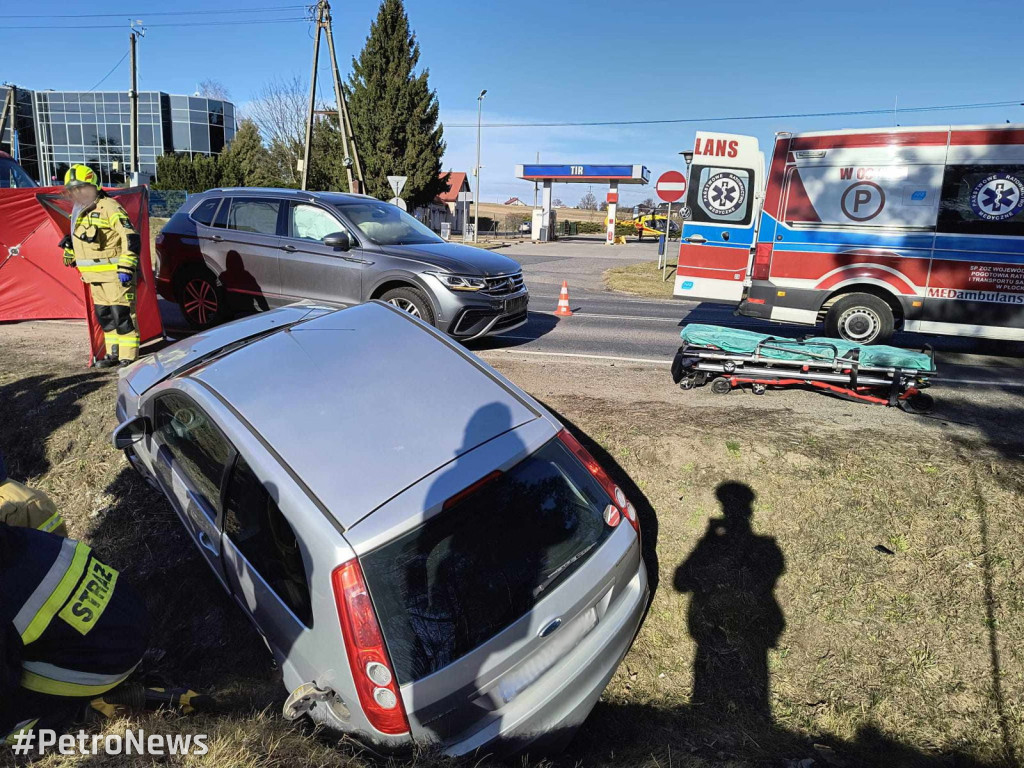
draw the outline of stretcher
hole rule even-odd
[[[681,333],[683,344],[676,353],[671,369],[674,382],[685,390],[709,384],[715,394],[728,394],[735,388],[749,387],[754,394],[762,395],[770,388],[803,388],[854,401],[900,408],[910,413],[923,413],[932,409],[934,399],[922,391],[930,385],[929,377],[936,369],[931,349],[915,352],[887,346],[863,346],[837,339],[814,337],[798,340],[715,326],[690,324]]]

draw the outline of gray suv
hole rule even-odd
[[[543,406],[453,340],[387,303],[373,302],[340,310],[299,304],[240,319],[160,350],[127,369],[118,383],[116,446],[166,496],[215,576],[266,640],[278,660],[289,695],[283,709],[287,719],[308,715],[325,726],[386,746],[434,743],[451,755],[566,740],[594,706],[637,633],[649,595],[636,509],[583,446]]]
[[[462,341],[510,330],[526,323],[529,296],[517,261],[486,250],[447,242],[400,208],[367,196],[282,189],[229,188],[211,190],[192,197],[167,223],[155,242],[158,256],[157,289],[164,298],[178,303],[189,325],[200,330],[239,313],[265,310],[304,299],[347,306],[381,298]]]

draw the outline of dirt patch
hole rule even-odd
[[[1016,430],[1024,401],[1008,392],[984,401],[939,392],[937,418],[917,419],[899,411],[837,401],[801,392],[716,396],[705,389],[685,393],[672,386],[666,369],[631,366],[549,364],[489,351],[486,359],[560,415],[579,434],[638,506],[655,595],[638,639],[577,738],[554,766],[762,766],[813,758],[815,765],[1009,766],[1024,750],[1024,559],[1020,553],[1024,447]],[[167,502],[137,477],[107,441],[114,424],[114,374],[85,370],[86,337],[82,323],[29,323],[1,327],[0,440],[13,476],[48,491],[60,505],[73,535],[90,542],[144,594],[154,623],[153,646],[143,672],[220,694],[226,712],[185,721],[161,715],[133,722],[150,730],[212,734],[217,765],[387,765],[350,744],[307,735],[278,716],[283,692],[267,651],[193,549]],[[440,764],[423,754],[419,765]],[[53,757],[46,765],[71,765]]]

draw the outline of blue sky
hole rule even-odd
[[[1024,25],[1024,6],[1017,0],[969,3],[940,0],[917,2],[862,0],[858,3],[794,0],[784,3],[650,1],[633,5],[601,0],[406,0],[407,9],[447,125],[444,169],[469,170],[474,162],[476,130],[453,126],[476,123],[476,95],[485,87],[484,122],[544,122],[698,118],[893,108],[1014,100],[1024,102],[1024,58],[1018,55],[1015,36]],[[147,0],[113,0],[104,7],[68,0],[39,0],[32,4],[0,0],[0,78],[28,88],[89,89],[128,51],[127,17],[142,19],[150,28],[140,46],[140,88],[190,94],[205,77],[221,80],[242,107],[266,80],[276,77],[309,76],[312,43],[307,23],[249,24],[243,26],[159,27],[159,23],[283,18],[303,15],[302,9],[177,17],[151,15],[159,11],[216,10],[287,6],[294,0],[183,0],[175,5]],[[483,128],[482,199],[492,201],[518,195],[532,203],[533,186],[514,179],[514,165],[541,155],[541,162],[645,163],[655,176],[682,163],[676,152],[691,147],[696,124],[621,127]],[[757,135],[768,153],[774,132],[893,125],[893,114],[717,122],[705,129]],[[336,45],[343,73],[361,47],[378,7],[378,0],[339,0],[334,7]],[[896,115],[900,125],[1024,121],[1024,106]],[[118,29],[14,29],[26,25],[67,25],[125,23]],[[571,205],[587,190],[584,185],[557,185],[555,195]],[[99,89],[127,89],[127,60]],[[650,187],[624,188],[621,201],[628,205],[654,193]],[[55,15],[91,12],[125,14],[113,18],[61,19]],[[11,14],[48,15],[52,18],[17,18]]]

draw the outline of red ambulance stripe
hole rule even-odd
[[[882,281],[896,288],[899,293],[907,295],[915,295],[916,291],[906,280],[885,270],[870,266],[850,265],[815,285],[816,289],[827,290],[846,280],[869,278]]]
[[[922,286],[927,284],[929,259],[925,256],[920,258],[904,257],[890,251],[853,250],[844,252],[812,252],[784,250],[784,243],[777,243],[774,250],[770,276],[775,277],[816,280],[838,268],[858,265],[871,266],[884,266],[897,271],[907,280]]]
[[[954,130],[951,137],[950,144],[955,145],[1001,145],[1024,144],[1024,130]]]
[[[827,136],[796,136],[791,139],[790,151],[843,148],[890,146],[946,146],[948,134],[946,130],[927,132],[876,133],[831,135]]]

